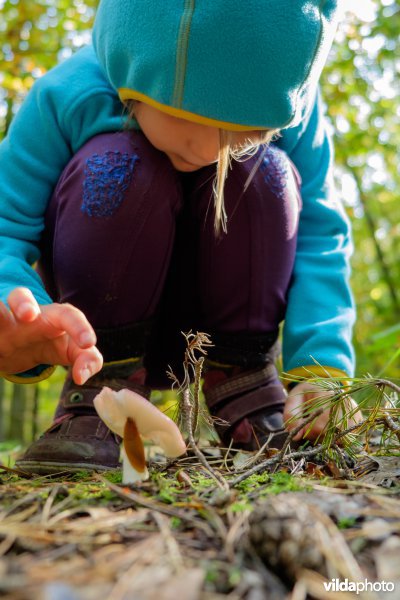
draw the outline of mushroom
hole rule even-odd
[[[157,445],[161,447],[167,456],[172,457],[181,456],[186,450],[186,445],[176,424],[167,416],[136,392],[126,389],[114,391],[105,386],[94,399],[94,405],[97,412],[108,428],[123,438],[122,458],[123,468],[123,483],[131,483],[146,480],[148,476],[145,458],[144,447],[141,436],[151,440]]]

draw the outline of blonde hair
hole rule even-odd
[[[215,213],[214,220],[214,229],[217,236],[222,232],[227,233],[227,216],[224,203],[224,189],[229,170],[231,167],[231,161],[234,160],[241,162],[255,155],[262,145],[266,146],[280,133],[278,129],[265,130],[262,134],[259,140],[255,142],[250,139],[246,140],[246,143],[239,146],[233,144],[233,132],[220,129],[220,145],[217,166],[217,170],[213,188]],[[253,167],[245,183],[243,192],[246,190],[254,175],[258,169],[265,153],[263,151]]]

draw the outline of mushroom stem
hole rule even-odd
[[[122,454],[123,462],[123,483],[125,484],[145,480],[148,478],[143,441],[142,440],[135,422],[132,418],[128,417],[125,424],[124,431]]]
[[[122,483],[127,484],[136,483],[140,481],[144,481],[148,479],[149,474],[146,466],[142,472],[140,472],[133,467],[127,455],[126,454],[124,445],[121,450],[122,466]]]

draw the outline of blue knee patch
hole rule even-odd
[[[95,154],[87,159],[84,172],[83,195],[81,210],[91,217],[103,217],[112,216],[121,204],[129,187],[135,164],[138,159],[138,156],[116,151],[109,151],[101,155]]]
[[[260,166],[260,169],[263,174],[265,182],[266,182],[272,191],[278,198],[282,199],[284,195],[284,190],[288,183],[289,164],[283,152],[273,146],[269,146],[267,150]]]

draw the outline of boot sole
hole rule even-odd
[[[67,463],[43,462],[37,463],[33,461],[17,461],[15,465],[18,469],[27,473],[27,474],[50,475],[66,473],[76,473],[83,470],[106,472],[115,470],[120,468],[120,464],[114,467],[101,465],[93,465],[93,463]]]

